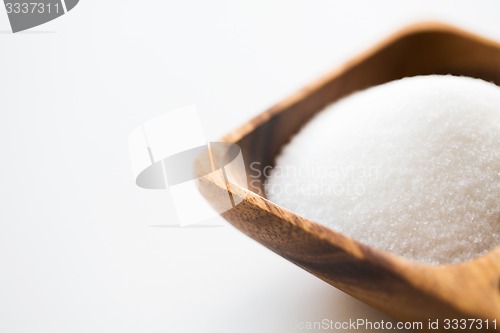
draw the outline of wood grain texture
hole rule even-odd
[[[249,182],[249,189],[230,183],[230,192],[243,200],[239,205],[223,214],[224,218],[245,234],[292,262],[341,290],[364,302],[377,308],[399,320],[420,320],[427,324],[428,319],[463,318],[500,319],[500,246],[484,256],[462,264],[434,266],[419,264],[385,252],[363,245],[348,237],[300,216],[267,200],[263,191],[262,183],[264,179]],[[481,78],[500,85],[500,44],[446,25],[435,23],[423,23],[406,28],[253,119],[222,139],[240,146],[248,169],[252,162],[258,162],[261,169],[274,164],[274,159],[282,147],[310,118],[327,105],[353,92],[404,77],[427,74],[453,74]],[[200,190],[210,203],[217,206],[227,193],[228,188],[221,177],[207,175],[199,179]]]

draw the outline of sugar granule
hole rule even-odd
[[[439,264],[462,262],[486,253],[500,243],[500,87],[482,80],[465,77],[432,75],[406,78],[381,85],[351,95],[327,107],[303,127],[282,150],[271,173],[265,183],[265,191],[270,200],[303,216],[347,235],[363,243],[424,263]]]

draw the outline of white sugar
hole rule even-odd
[[[461,262],[486,253],[500,243],[500,87],[481,80],[463,77],[433,75],[407,78],[378,86],[352,95],[328,107],[315,117],[285,146],[265,184],[266,193],[269,199],[303,216],[341,232],[361,242],[417,261],[436,264]]]

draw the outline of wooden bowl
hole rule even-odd
[[[489,331],[496,331],[491,321],[500,319],[500,246],[486,255],[458,265],[422,265],[362,244],[348,237],[300,216],[266,199],[263,189],[263,178],[249,178],[242,183],[227,181],[228,177],[203,174],[199,181],[199,188],[207,200],[216,208],[228,194],[240,203],[222,215],[236,228],[278,254],[346,293],[400,320],[422,321],[425,330],[429,319],[439,319],[442,326],[445,319],[472,319],[489,320]],[[238,145],[243,155],[248,175],[255,175],[255,170],[248,169],[251,164],[260,170],[273,165],[275,156],[308,119],[329,104],[355,91],[404,77],[428,74],[453,74],[480,78],[500,85],[500,44],[446,25],[435,23],[424,23],[406,28],[253,119],[222,139]],[[226,168],[225,172],[235,178],[244,176],[241,170]]]

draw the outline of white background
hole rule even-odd
[[[141,190],[134,185],[127,146],[128,134],[145,120],[190,103],[198,105],[208,139],[215,139],[406,24],[425,19],[441,20],[500,41],[499,1],[310,1],[169,1],[83,0],[64,17],[24,33],[11,34],[6,13],[0,9],[0,157],[0,332],[228,332],[294,332],[290,322],[323,319],[343,320],[351,318],[388,319],[384,315],[350,298],[230,228],[178,229],[157,227],[172,218],[173,212],[164,192]]]

